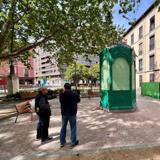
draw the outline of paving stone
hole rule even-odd
[[[117,160],[118,155],[123,159],[129,160],[135,158],[134,160],[138,160],[134,155],[140,155],[140,160],[147,160],[151,159],[158,160],[160,157],[160,149],[156,150],[152,150],[153,146],[160,146],[160,101],[150,98],[142,97],[138,97],[137,103],[138,109],[136,112],[128,113],[110,113],[104,112],[100,110],[94,110],[99,104],[99,99],[97,98],[90,99],[84,98],[79,105],[78,118],[78,138],[80,142],[78,146],[73,149],[69,149],[70,138],[69,140],[70,134],[68,125],[67,142],[67,146],[63,149],[59,149],[59,134],[61,123],[60,108],[59,104],[58,99],[55,99],[50,102],[52,106],[52,112],[50,128],[49,133],[53,136],[54,140],[47,144],[41,145],[40,141],[36,141],[35,137],[36,135],[36,129],[37,119],[34,121],[30,121],[30,117],[29,114],[23,115],[20,116],[17,123],[14,123],[15,117],[11,117],[11,118],[0,121],[0,160],[23,160],[28,159],[29,156],[37,158],[52,156],[64,156],[68,154],[83,153],[87,151],[94,151],[99,153],[99,150],[109,150],[113,151],[118,149],[122,150],[122,148],[133,148],[137,146],[144,146],[141,148],[151,148],[151,154],[148,150],[141,152],[131,152],[121,151],[124,153],[116,152],[115,156],[107,154],[109,158]],[[106,154],[101,153],[101,160],[106,159]],[[89,158],[94,157],[95,160],[100,160],[94,155],[90,155]],[[80,159],[88,158],[82,154]]]

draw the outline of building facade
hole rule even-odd
[[[9,73],[9,67],[7,62],[5,61],[3,62],[1,62],[0,67],[0,88],[2,88],[7,85],[7,77]]]
[[[83,54],[85,55],[79,55],[77,59],[78,63],[79,63],[87,67],[88,68],[92,67],[94,65],[99,64],[99,56],[97,55],[87,55]],[[81,85],[87,85],[92,82],[91,81],[91,80],[80,80],[79,83]]]
[[[99,64],[99,56],[97,55],[81,55],[79,56],[78,57],[78,61],[79,63],[84,65],[89,68],[93,65],[98,64]]]
[[[136,60],[136,83],[137,89],[139,89],[142,82],[159,82],[160,80],[160,13],[158,10],[158,6],[156,7],[154,3],[135,23],[125,34],[124,37],[124,41],[129,45],[134,48],[136,55],[137,55]]]
[[[33,66],[34,68],[34,62],[32,57],[31,56],[28,60],[31,67],[29,70],[25,65],[24,67],[24,64],[20,61],[15,62],[15,74],[18,76],[19,80],[19,84],[22,85],[27,85],[34,84],[34,71]]]
[[[15,62],[14,67],[15,65],[15,73],[16,75],[19,79],[19,84],[22,85],[27,85],[34,84],[34,74],[33,65],[34,67],[33,63],[33,59],[31,56],[28,60],[30,64],[31,68],[29,69],[20,61]],[[9,74],[10,71],[9,66],[9,65],[8,61],[3,61],[5,62],[1,62],[0,69],[0,85],[7,84],[7,78]]]
[[[37,54],[36,58],[34,60],[34,67],[36,82],[39,85],[49,85],[58,87],[62,87],[63,83],[63,79],[57,64],[57,62],[54,57],[50,59],[49,57],[49,53],[44,51],[42,48],[37,48],[36,50]]]

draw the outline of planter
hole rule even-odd
[[[31,99],[36,97],[38,93],[39,92],[36,91],[32,92],[21,92],[20,94],[20,98],[24,100],[27,99]]]

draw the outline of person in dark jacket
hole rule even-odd
[[[37,139],[41,139],[41,141],[42,143],[47,142],[47,141],[52,139],[52,138],[48,136],[48,130],[50,121],[51,111],[50,107],[46,94],[48,93],[48,89],[46,87],[42,87],[41,89],[40,87],[39,93],[36,98],[35,101],[35,110],[37,114],[39,117],[39,121],[37,127]]]
[[[75,147],[73,146],[78,145],[79,141],[77,139],[77,122],[76,118],[77,112],[77,103],[80,102],[80,96],[76,93],[71,90],[71,85],[68,83],[67,82],[64,86],[65,91],[61,93],[60,96],[61,111],[62,119],[62,126],[60,134],[60,147],[64,147],[64,146],[66,142],[66,130],[68,122],[69,121],[71,129],[71,147]]]

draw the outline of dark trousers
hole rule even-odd
[[[42,141],[46,140],[48,137],[48,130],[50,121],[50,117],[49,116],[43,117],[39,116],[39,121],[37,127],[37,138],[41,138]]]
[[[74,144],[76,143],[77,139],[77,123],[76,116],[62,116],[62,126],[60,136],[60,142],[61,144],[65,144],[66,142],[66,131],[68,122],[69,120],[71,131],[71,135],[70,140],[71,138],[71,144],[75,145]]]
[[[37,134],[36,138],[39,139],[41,138],[41,122],[39,117],[39,121],[37,125]]]

